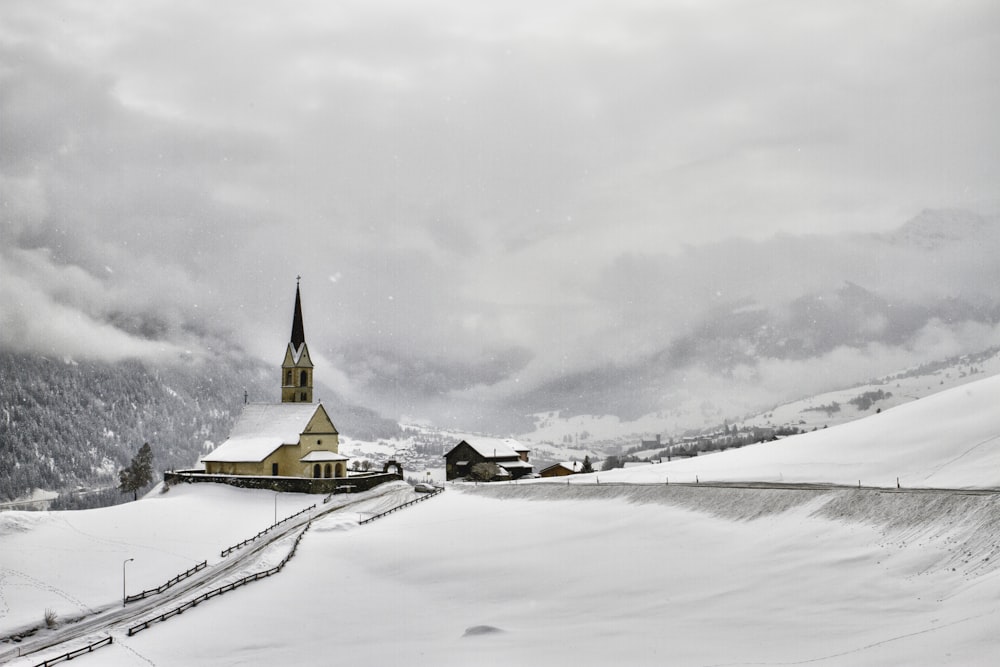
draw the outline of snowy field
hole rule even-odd
[[[1000,378],[989,378],[845,426],[698,459],[600,474],[602,486],[582,484],[587,475],[558,483],[450,487],[444,494],[362,527],[356,508],[315,521],[284,572],[208,602],[133,637],[113,628],[114,644],[73,662],[82,665],[431,664],[440,665],[993,665],[1000,650],[1000,500],[996,496],[843,490],[801,491],[694,488],[662,485],[661,472],[715,479],[769,479],[830,481],[861,476],[864,484],[926,486],[997,487]],[[41,618],[47,607],[63,616],[120,604],[122,559],[129,557],[129,592],[155,585],[199,560],[219,561],[218,550],[270,524],[275,494],[194,484],[123,506],[82,512],[0,514],[0,637]],[[312,503],[316,497],[281,494],[279,517]],[[10,663],[29,666],[85,643],[81,641]],[[611,486],[611,477],[641,483],[647,474],[656,486]]]
[[[886,410],[879,414],[830,428],[715,454],[636,468],[623,469],[576,477],[573,482],[622,481],[645,483],[716,481],[827,482],[837,484],[894,487],[898,477],[901,487],[961,488],[970,487],[1000,488],[1000,374]]]

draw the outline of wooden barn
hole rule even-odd
[[[577,474],[581,472],[583,465],[581,462],[573,461],[567,461],[554,464],[543,469],[539,473],[541,477],[556,477]]]
[[[468,437],[460,442],[444,455],[446,462],[446,480],[465,478],[473,474],[473,468],[480,464],[495,464],[491,472],[492,476],[489,481],[502,481],[516,479],[531,473],[533,467],[528,461],[529,449],[511,438],[503,439],[483,437]]]

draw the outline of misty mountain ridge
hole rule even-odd
[[[843,424],[986,377],[1000,374],[1000,346],[976,353],[935,360],[856,384],[770,406],[757,412],[741,414],[730,410],[726,403],[694,398],[628,421],[607,415],[567,415],[556,412],[534,414],[534,426],[516,437],[532,444],[532,455],[534,459],[581,460],[585,454],[597,459],[631,450],[637,455],[657,458],[662,447],[637,452],[640,441],[660,434],[664,444],[671,439],[720,433],[725,427],[779,431],[809,431]]]
[[[929,250],[934,250],[953,243],[986,241],[992,237],[994,241],[1000,233],[1000,220],[996,216],[986,217],[964,209],[927,209],[894,231],[876,236],[887,242],[914,246]]]
[[[846,234],[835,237],[781,237],[762,242],[731,241],[693,250],[677,258],[644,259],[623,267],[630,283],[650,286],[630,324],[638,329],[659,317],[676,321],[676,334],[663,336],[662,344],[639,347],[625,359],[566,374],[511,399],[506,405],[516,413],[547,404],[564,415],[614,415],[628,421],[694,398],[727,404],[726,394],[771,390],[741,404],[746,412],[805,395],[854,384],[898,368],[952,355],[975,353],[1000,342],[1000,261],[1000,220],[964,211],[925,211],[895,231],[884,234]],[[679,281],[684,277],[710,306],[698,312],[667,298],[660,300],[654,286]],[[712,290],[719,274],[738,275],[740,266],[747,267],[743,283],[727,282],[728,291]]]
[[[279,401],[278,370],[236,350],[221,357],[193,358],[155,365],[134,359],[116,362],[58,359],[0,351],[0,489],[0,500],[11,500],[28,495],[35,488],[61,491],[79,486],[93,488],[117,486],[117,471],[126,465],[141,445],[148,441],[153,449],[155,471],[189,468],[197,463],[199,457],[227,438],[247,394],[250,401]],[[321,386],[316,389],[339,430],[351,437],[365,439],[394,436],[399,430],[395,423],[380,418],[372,411],[348,404]]]

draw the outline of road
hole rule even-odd
[[[356,497],[334,496],[329,504],[318,504],[317,508],[281,525],[252,543],[230,554],[223,560],[211,565],[160,594],[119,607],[108,608],[39,637],[26,639],[13,648],[0,652],[0,664],[25,656],[84,638],[88,639],[66,647],[61,653],[102,638],[93,636],[101,633],[105,635],[115,629],[121,630],[148,617],[157,616],[176,607],[187,598],[215,588],[218,582],[252,565],[271,547],[303,530],[312,521],[335,512],[364,510],[364,514],[373,515],[412,500],[416,496],[411,486],[383,485]]]
[[[823,491],[832,490],[852,490],[873,491],[885,493],[906,493],[986,496],[1000,494],[1000,489],[992,488],[941,488],[919,487],[884,487],[822,483],[745,482],[720,482],[716,481],[696,482],[637,483],[625,482],[568,482],[565,476],[558,481],[538,482],[523,485],[561,484],[575,487],[590,486],[594,487],[611,486],[631,486],[636,487],[663,486],[699,488],[762,489]]]

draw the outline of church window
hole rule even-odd
[[[331,464],[327,463],[324,467],[324,477],[326,478],[330,478],[331,476]]]
[[[272,477],[273,476],[278,476],[278,463],[272,463],[271,470]]]
[[[321,468],[319,464],[317,463],[318,464],[314,464],[313,473],[313,477],[316,478],[320,478],[321,472]]]
[[[300,400],[304,402],[307,400],[307,394],[304,392],[303,391],[300,395]]]
[[[292,383],[292,370],[287,370],[286,375],[285,384],[290,386]]]
[[[304,370],[300,374],[300,381],[299,386],[307,386],[308,382],[308,372]]]

